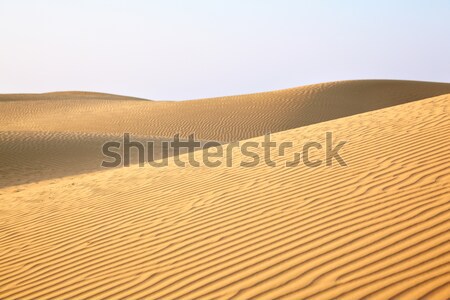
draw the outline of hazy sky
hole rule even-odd
[[[37,92],[80,90],[106,92],[155,99],[187,99],[265,91],[333,80],[376,78],[405,79],[450,82],[450,0],[327,1],[249,0],[159,1],[65,0],[0,0],[0,93]]]

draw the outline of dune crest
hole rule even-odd
[[[83,132],[88,133],[119,134],[126,132],[143,136],[173,137],[177,133],[184,137],[195,132],[198,139],[228,142],[260,136],[268,132],[277,132],[396,105],[440,95],[450,93],[450,83],[442,83],[391,80],[356,80],[325,83],[269,92],[176,102],[164,101],[145,101],[135,98],[97,93],[76,92],[21,95],[0,95],[0,125],[3,131]]]
[[[450,83],[441,83],[389,80],[360,80],[324,83],[270,92],[177,102],[151,101],[136,98],[99,93],[81,92],[63,92],[39,94],[24,94],[0,95],[0,155],[3,159],[0,163],[0,187],[8,186],[52,178],[72,175],[99,170],[102,159],[101,146],[107,141],[122,139],[123,133],[128,132],[137,138],[155,140],[172,137],[179,132],[183,138],[194,132],[197,139],[227,142],[251,138],[270,132],[277,132],[418,100],[443,94],[450,93]]]

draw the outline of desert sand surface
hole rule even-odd
[[[79,92],[63,92],[39,94],[1,94],[0,99],[0,187],[33,182],[38,178],[43,179],[55,178],[99,170],[103,155],[99,150],[106,141],[121,141],[125,132],[130,133],[133,139],[158,141],[171,138],[177,133],[186,138],[190,134],[195,133],[197,139],[204,141],[214,140],[225,143],[260,136],[269,132],[277,132],[409,102],[444,94],[450,93],[450,84],[442,83],[391,80],[356,80],[325,83],[263,93],[176,102],[170,101],[152,101],[136,98],[99,93]]]
[[[397,81],[348,81],[315,85],[274,92],[175,103],[121,98],[101,94],[71,93],[32,95],[1,96],[2,151],[9,153],[5,165],[9,166],[3,180],[22,177],[24,165],[34,172],[25,183],[9,183],[0,188],[0,299],[406,299],[448,299],[450,295],[450,210],[450,84]],[[89,168],[93,149],[105,138],[116,137],[125,132],[157,138],[167,137],[177,132],[187,135],[193,131],[202,139],[227,142],[246,139],[261,142],[266,131],[276,132],[271,137],[276,142],[291,141],[295,144],[282,156],[276,149],[272,152],[275,168],[262,164],[251,168],[239,167],[239,162],[249,160],[235,149],[232,166],[179,168],[172,161],[164,168],[143,167],[117,168],[100,171]],[[326,132],[332,132],[336,141],[348,141],[340,152],[348,166],[333,165],[285,167],[285,163],[308,141],[324,142]],[[83,170],[77,169],[78,158],[68,161],[49,150],[39,158],[42,164],[59,165],[78,170],[47,177],[30,161],[14,168],[14,149],[24,157],[35,147],[42,150],[50,140],[62,151],[82,152]],[[315,158],[323,159],[323,151],[315,150]],[[24,141],[31,141],[35,144],[23,150]],[[201,162],[202,150],[193,154]],[[188,154],[182,154],[179,159],[187,161]]]
[[[450,93],[450,83],[442,83],[391,80],[356,80],[325,83],[269,92],[177,102],[173,101],[151,101],[128,97],[97,93],[69,92],[38,94],[0,94],[0,125],[3,131],[74,132],[78,133],[115,134],[121,135],[125,132],[142,136],[172,137],[177,133],[185,137],[194,132],[198,139],[223,141],[227,142],[246,139],[263,135],[269,132],[277,132],[373,110],[440,95]]]

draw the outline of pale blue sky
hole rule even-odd
[[[0,0],[0,93],[64,91],[62,90],[81,90],[105,92],[155,99],[188,99],[263,91],[336,80],[376,78],[420,80],[450,82],[450,0],[319,1],[255,0],[126,1],[100,0],[71,1],[65,0]]]

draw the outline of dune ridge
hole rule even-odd
[[[357,80],[325,83],[263,93],[176,102],[164,101],[147,101],[137,98],[90,92],[62,92],[39,94],[9,94],[0,95],[0,156],[4,158],[0,163],[0,186],[7,186],[56,177],[67,176],[98,170],[102,160],[101,147],[104,142],[114,140],[121,140],[124,132],[130,133],[136,138],[156,141],[169,138],[178,133],[183,137],[195,133],[197,139],[204,141],[213,140],[223,142],[235,141],[260,136],[268,132],[277,132],[409,102],[443,94],[450,93],[450,83],[441,83],[389,80]],[[28,158],[37,162],[33,164]]]
[[[450,93],[450,83],[442,83],[393,80],[358,80],[325,83],[269,92],[176,102],[170,101],[145,101],[135,98],[98,93],[76,92],[61,93],[0,95],[0,125],[3,131],[44,131],[122,134],[126,132],[144,136],[172,137],[177,133],[184,137],[195,132],[198,139],[228,142],[260,136],[268,132],[276,132],[308,125],[435,96]]]
[[[449,295],[449,252],[450,138],[449,94],[279,132],[272,136],[277,141],[324,141],[324,132],[333,131],[335,139],[348,141],[341,153],[349,167],[282,167],[285,159],[273,152],[277,167],[234,168],[179,168],[173,165],[163,168],[131,168],[88,173],[0,189],[0,299],[68,298],[193,299],[305,299],[447,299]],[[234,152],[234,160],[237,164],[244,157]],[[300,151],[298,147],[287,150],[287,156]],[[249,133],[233,135],[240,139]],[[18,123],[9,128],[19,130]],[[251,140],[262,141],[262,136]]]

